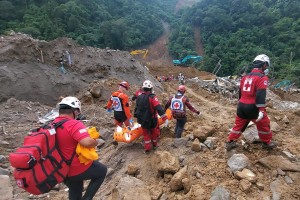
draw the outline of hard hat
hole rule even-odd
[[[269,64],[267,65],[270,66],[270,60],[268,56],[264,54],[259,54],[261,55],[256,56],[253,61],[253,63],[257,62],[257,63],[261,62]]]
[[[75,108],[79,109],[80,112],[81,110],[81,102],[75,97],[70,96],[63,98],[61,102],[60,101],[59,105],[66,105],[72,107],[70,108]]]
[[[129,89],[129,83],[125,81],[122,81],[119,85],[123,87],[127,90]]]
[[[153,85],[151,81],[149,80],[147,80],[143,82],[143,88],[148,88],[149,89],[153,88]]]
[[[178,87],[178,91],[183,92],[181,93],[185,93],[186,89],[187,88],[183,85],[181,85]]]

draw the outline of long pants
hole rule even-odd
[[[123,122],[121,122],[115,119],[114,122],[116,126],[117,126],[123,127],[123,123],[126,125],[124,126],[129,126],[130,125],[129,120],[130,119],[127,119]]]
[[[180,118],[176,119],[175,134],[175,138],[181,138],[182,134],[182,133],[184,129],[185,124],[186,124],[187,119],[186,117],[184,118]]]
[[[241,118],[238,116],[236,116],[235,123],[235,124],[230,133],[228,137],[228,141],[232,140],[236,140],[241,136],[242,132],[244,132],[248,125],[250,121],[254,122],[256,125],[258,131],[258,135],[262,142],[269,144],[272,138],[272,132],[270,129],[270,121],[266,113],[265,113],[263,118],[258,122],[256,122],[256,119],[245,119]]]
[[[147,151],[151,150],[152,146],[152,144],[155,148],[158,144],[158,138],[160,135],[160,131],[158,123],[157,123],[156,127],[151,129],[148,129],[142,128],[144,140],[144,149]]]
[[[107,167],[99,162],[95,161],[93,161],[92,165],[84,172],[81,174],[75,176],[69,177],[65,180],[65,183],[69,189],[69,200],[92,200],[98,190],[103,182],[105,178],[107,171]],[[87,188],[83,197],[82,198],[83,186],[83,181],[86,180],[91,180]]]

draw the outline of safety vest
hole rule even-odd
[[[171,110],[177,110],[184,111],[184,107],[183,98],[185,96],[183,96],[179,99],[174,96],[171,101],[171,105],[170,106]]]
[[[115,112],[116,111],[123,111],[122,103],[119,97],[122,93],[121,93],[116,97],[117,96],[112,96],[111,98],[112,102],[112,106]]]

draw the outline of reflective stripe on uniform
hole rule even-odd
[[[148,141],[144,141],[145,144],[151,143],[151,140],[146,140]]]
[[[272,132],[268,132],[258,131],[259,134],[270,134]]]
[[[156,140],[152,140],[152,142],[158,142]]]
[[[256,104],[256,107],[266,107],[266,104]]]
[[[231,130],[231,133],[240,134],[243,132],[239,131]]]

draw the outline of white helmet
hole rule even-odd
[[[259,54],[261,55],[256,56],[254,60],[253,61],[253,62],[258,61],[263,62],[267,62],[269,67],[270,65],[270,60],[268,56],[264,54]]]
[[[59,105],[67,105],[73,108],[78,108],[80,112],[81,110],[81,102],[75,97],[69,96],[64,98],[63,98],[61,102],[60,101]]]
[[[153,88],[153,85],[151,81],[149,80],[147,80],[143,82],[143,88],[148,88],[149,89]]]

